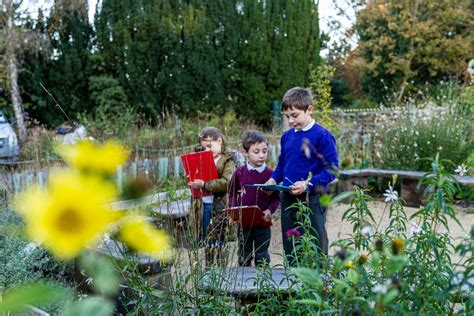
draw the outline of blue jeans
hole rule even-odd
[[[203,235],[206,236],[207,234],[207,229],[210,223],[212,212],[212,203],[203,203]]]

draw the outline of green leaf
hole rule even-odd
[[[331,201],[332,200],[331,195],[326,194],[326,195],[321,196],[321,198],[319,200],[321,205],[325,207],[328,207]]]
[[[0,304],[0,313],[12,312],[16,312],[28,309],[28,305],[39,305],[46,302],[51,303],[58,302],[64,299],[64,291],[54,286],[40,283],[36,283],[19,287],[12,292],[4,296]]]
[[[369,264],[374,271],[377,271],[379,267],[380,263],[380,257],[378,253],[373,253],[372,255],[371,253],[369,260]]]
[[[294,268],[292,270],[301,281],[314,288],[319,288],[321,287],[323,283],[320,276],[318,271],[312,269],[306,268]]]
[[[112,315],[114,311],[114,304],[110,301],[103,299],[99,297],[89,297],[91,298],[84,299],[74,304],[65,312],[65,316],[80,316],[99,315],[103,316]]]
[[[318,300],[306,299],[302,299],[300,300],[296,300],[297,303],[299,303],[307,305],[312,305],[319,306],[321,304],[321,300],[320,299]]]
[[[339,194],[330,200],[330,204],[332,205],[333,204],[338,203],[354,195],[354,192],[352,191],[346,191],[348,192],[343,192]]]
[[[398,295],[399,293],[398,289],[392,289],[385,295],[383,299],[383,303],[385,306],[395,299]]]
[[[100,292],[107,294],[113,294],[118,288],[120,280],[119,276],[112,262],[101,256],[93,253],[87,253],[80,258],[80,267],[85,270],[86,274],[92,278],[92,284],[93,288]]]
[[[405,256],[394,256],[390,258],[387,263],[387,274],[390,275],[401,271],[404,267],[407,264],[408,260]]]
[[[351,269],[350,268],[347,274],[347,279],[354,285],[356,285],[358,282],[359,278],[359,274],[355,270]]]

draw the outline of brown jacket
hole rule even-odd
[[[226,208],[227,202],[227,196],[229,184],[236,167],[236,164],[230,151],[226,149],[217,163],[216,167],[218,174],[218,178],[214,180],[209,181],[204,184],[204,189],[212,193],[214,197],[212,207],[212,226],[220,225],[225,219],[225,214],[223,210]],[[195,231],[198,235],[204,233],[201,232],[202,226],[202,219],[203,207],[201,199],[192,199],[192,212]]]

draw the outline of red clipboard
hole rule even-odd
[[[213,155],[211,151],[203,151],[201,152],[191,153],[182,155],[181,158],[185,171],[188,182],[194,181],[196,179],[201,179],[206,182],[210,180],[217,179],[218,175]],[[211,195],[211,193],[205,190],[191,189],[191,191],[193,198],[199,198],[205,196]]]
[[[272,221],[268,222],[263,219],[264,215],[263,211],[259,207],[255,205],[256,206],[240,206],[228,208],[224,209],[230,217],[236,222],[240,223],[242,227],[246,228],[249,227],[256,226],[267,227],[272,226]]]

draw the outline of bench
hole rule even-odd
[[[288,294],[295,291],[301,285],[296,276],[288,269],[280,268],[266,269],[247,267],[233,267],[225,268],[215,267],[204,270],[202,277],[199,283],[199,287],[204,290],[216,294],[235,297],[238,307],[244,307],[247,305],[257,303],[260,296],[269,296],[276,293],[281,293]]]
[[[422,201],[423,188],[418,187],[418,181],[427,173],[425,172],[398,170],[393,170],[370,168],[365,169],[356,169],[340,170],[339,175],[339,180],[337,184],[337,192],[352,191],[355,185],[364,188],[368,188],[368,177],[386,178],[390,178],[397,174],[401,182],[401,196],[406,202],[408,206],[420,206]],[[468,187],[474,187],[474,177],[464,176],[463,177],[457,176],[453,177],[458,181],[460,185]]]

